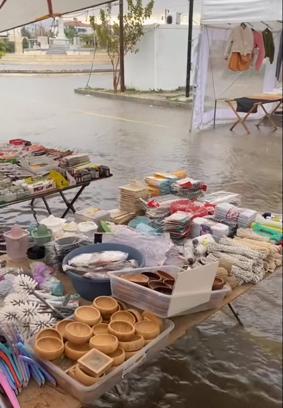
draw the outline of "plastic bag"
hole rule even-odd
[[[107,242],[123,244],[130,246],[137,249],[144,255],[145,259],[145,266],[154,266],[163,265],[166,259],[167,252],[173,247],[173,243],[170,239],[170,234],[163,234],[159,236],[153,236],[136,231],[126,226],[120,225],[116,225],[118,226],[113,226],[112,230],[113,236],[105,236],[103,242]]]

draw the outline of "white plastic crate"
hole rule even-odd
[[[120,277],[122,271],[114,272],[109,272],[112,295],[117,298],[138,308],[149,311],[163,318],[173,317],[183,312],[200,305],[208,302],[211,296],[212,288],[218,266],[218,262],[211,262],[211,263],[188,270],[184,270],[174,266],[162,266],[147,268],[140,268],[131,270],[123,271],[123,274],[128,274],[135,273],[164,271],[175,277],[175,283],[172,295],[166,295],[126,280]]]
[[[228,284],[226,285],[225,285],[223,289],[219,290],[212,291],[211,294],[209,301],[194,308],[188,310],[179,314],[180,316],[183,315],[191,314],[209,310],[213,309],[217,309],[221,306],[224,299],[230,294],[232,290],[230,286]]]
[[[167,339],[170,333],[174,328],[174,323],[169,320],[165,320],[165,328],[159,336],[128,360],[105,376],[103,378],[99,383],[88,387],[81,384],[69,376],[63,369],[51,362],[43,361],[42,362],[45,367],[55,378],[59,386],[75,397],[83,404],[89,407],[94,407],[97,399],[105,393],[109,391],[129,374],[148,360],[155,356],[158,351],[167,346]]]

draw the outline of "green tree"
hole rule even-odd
[[[120,74],[119,70],[120,60],[120,34],[119,23],[116,21],[112,21],[111,9],[109,6],[106,10],[102,9],[100,11],[100,23],[97,23],[94,16],[90,17],[90,23],[95,33],[97,44],[100,48],[106,49],[113,68],[113,87],[115,92],[117,92],[120,81]],[[154,0],[149,0],[146,6],[143,6],[142,0],[127,0],[128,5],[126,14],[123,16],[124,26],[124,55],[138,52],[137,44],[144,34],[143,26],[146,19],[150,18],[154,4]]]
[[[72,44],[74,38],[77,34],[77,32],[75,28],[70,26],[64,29],[64,32],[66,36],[70,41]]]

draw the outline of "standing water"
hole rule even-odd
[[[251,123],[252,134],[232,133],[224,126],[189,136],[189,114],[186,110],[168,109],[116,102],[111,100],[74,95],[73,88],[84,86],[86,78],[82,76],[47,77],[41,76],[8,76],[0,75],[1,127],[0,142],[20,137],[49,146],[71,148],[89,153],[95,162],[109,165],[114,175],[111,179],[94,183],[86,190],[78,203],[79,209],[91,205],[109,209],[117,206],[118,187],[134,179],[139,179],[155,170],[163,171],[187,168],[191,176],[204,180],[212,191],[223,189],[241,193],[243,205],[262,211],[281,212],[281,160],[282,144],[281,131],[271,133],[269,127],[258,131]],[[130,376],[121,399],[109,393],[97,402],[97,407],[126,408],[220,408],[277,408],[281,407],[282,363],[281,347],[282,333],[281,309],[282,297],[282,281],[281,272],[277,272],[238,300],[235,305],[245,326],[241,328],[226,309],[195,329],[171,347],[158,354],[155,359]],[[21,205],[0,210],[0,224],[23,224],[31,222],[29,205]],[[104,86],[112,80],[108,75],[99,75],[93,78],[94,86]],[[59,199],[51,199],[51,207],[59,211],[61,206]],[[45,215],[43,208],[38,204],[38,215]]]

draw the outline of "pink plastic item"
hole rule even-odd
[[[26,258],[26,255],[29,244],[29,235],[27,231],[21,228],[17,225],[15,225],[15,226],[11,228],[12,229],[3,234],[5,239],[7,249],[7,253],[8,257],[12,260],[20,260]]]
[[[11,404],[13,408],[20,408],[20,405],[18,401],[14,392],[10,386],[4,374],[0,371],[0,385],[1,385]]]

